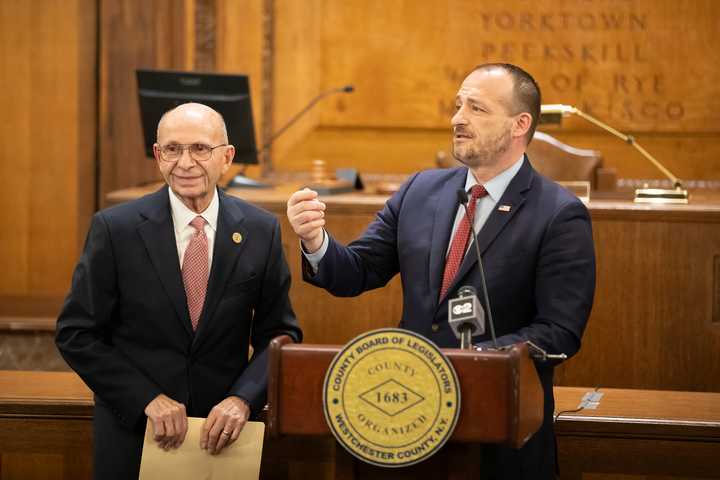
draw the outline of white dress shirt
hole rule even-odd
[[[202,213],[197,213],[189,209],[177,196],[169,186],[168,188],[170,204],[180,268],[182,268],[184,253],[188,246],[192,236],[195,232],[195,228],[189,224],[198,215],[202,216],[206,222],[204,229],[208,243],[209,266],[212,266],[213,251],[219,208],[219,201],[217,191],[213,190],[213,197],[207,208]]]
[[[524,159],[524,155],[507,169],[502,172],[495,177],[484,184],[485,189],[488,193],[487,195],[478,199],[475,212],[473,224],[475,231],[479,233],[491,213],[494,209],[510,183],[520,169]],[[322,245],[317,251],[311,254],[304,251],[301,245],[301,250],[308,261],[314,272],[317,272],[318,266],[325,254],[329,245],[329,237],[324,231],[324,236]],[[451,239],[452,239],[462,219],[465,215],[464,207],[460,205],[457,210],[452,230]],[[465,189],[469,192],[472,187],[478,183],[472,172],[468,169],[465,185]],[[449,251],[451,240],[447,245],[446,256]],[[472,244],[472,239],[467,245],[468,250]]]

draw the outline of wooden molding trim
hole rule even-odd
[[[27,332],[32,332],[45,331],[50,332],[55,331],[57,318],[53,317],[27,317],[5,316],[0,316],[0,331]]]
[[[0,317],[35,317],[56,318],[62,306],[64,300],[64,296],[40,295],[0,295]]]
[[[199,71],[213,72],[216,68],[217,35],[216,37],[217,25],[217,9],[215,0],[196,0],[194,8],[194,35],[195,69]]]
[[[275,44],[274,40],[275,32],[275,4],[274,0],[264,0],[263,5],[262,24],[262,40],[263,44],[262,51],[262,105],[261,146],[272,136],[273,130],[273,123],[274,71],[273,67]],[[260,154],[261,173],[263,177],[269,175],[273,170],[271,155],[272,148],[268,148]]]

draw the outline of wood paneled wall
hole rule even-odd
[[[105,197],[108,192],[121,188],[147,183],[160,179],[155,162],[145,158],[136,85],[135,70],[139,68],[150,68],[249,74],[250,78],[256,136],[260,141],[264,114],[264,56],[271,53],[264,51],[264,24],[268,2],[263,0],[251,0],[240,2],[229,0],[160,0],[148,3],[140,0],[124,0],[120,2],[101,0],[100,77],[100,136],[99,141],[100,187],[99,198],[101,206],[106,206]],[[260,168],[250,170],[255,177],[260,174]]]
[[[0,108],[4,114],[0,126],[0,177],[3,181],[0,190],[0,203],[3,207],[0,234],[0,315],[12,312],[32,314],[39,308],[56,308],[64,294],[92,213],[95,209],[96,89],[96,3],[91,0],[70,0],[62,2],[46,0],[31,2],[9,0],[0,2]]]
[[[145,158],[136,82],[135,69],[142,68],[192,69],[195,61],[194,4],[192,0],[161,0],[150,2],[139,0],[100,0],[99,61],[99,148],[98,153],[99,175],[99,202],[102,207],[104,195],[120,186],[134,185],[161,179],[155,161]]]
[[[309,0],[305,2],[299,2],[292,0],[275,0],[275,35],[273,57],[273,77],[274,87],[272,119],[273,130],[279,129],[314,97],[328,87],[323,83],[322,46],[322,22],[324,4],[322,0]],[[301,119],[289,130],[274,143],[272,151],[274,168],[282,171],[286,166],[278,159],[295,156],[294,148],[318,127],[323,104],[320,104]]]
[[[11,180],[0,194],[7,204],[18,205],[13,229],[0,230],[0,261],[9,273],[0,278],[0,313],[52,314],[67,286],[92,210],[105,206],[105,195],[110,191],[159,179],[154,162],[144,159],[134,73],[137,67],[209,70],[250,74],[258,144],[320,92],[352,82],[357,92],[327,98],[274,144],[271,163],[275,171],[308,170],[310,159],[324,158],[331,167],[354,166],[362,172],[405,173],[433,166],[437,150],[449,151],[449,123],[453,97],[467,69],[486,61],[512,61],[530,70],[542,86],[546,103],[574,103],[624,131],[628,131],[681,178],[720,179],[720,68],[711,60],[720,43],[716,30],[720,4],[711,0],[680,3],[669,0],[504,1],[499,2],[408,0],[245,0],[156,0],[88,0],[23,2],[11,0],[0,3],[0,83],[6,120],[0,125],[3,178]],[[568,119],[564,126],[545,129],[571,145],[602,150],[607,165],[616,167],[621,178],[660,178],[660,174],[632,148],[579,119]],[[262,169],[250,168],[250,176],[260,175]]]
[[[251,98],[257,145],[261,146],[267,108],[265,99],[272,95],[272,84],[268,80],[272,71],[265,71],[271,64],[271,52],[267,44],[266,31],[272,19],[272,13],[269,9],[271,2],[264,0],[248,0],[241,2],[230,0],[217,0],[216,5],[216,42],[217,46],[215,54],[216,70],[220,72],[247,74],[250,79]],[[261,168],[252,166],[247,173],[252,176],[261,176]],[[228,177],[237,173],[238,168],[233,167],[228,173]]]
[[[503,2],[479,2],[471,0],[432,1],[319,0],[319,8],[298,9],[276,32],[275,70],[279,73],[297,58],[282,50],[301,25],[318,26],[307,39],[320,35],[319,42],[306,41],[301,56],[318,58],[318,68],[293,81],[317,85],[319,90],[351,82],[357,86],[354,95],[331,98],[318,107],[319,121],[311,134],[275,150],[276,169],[307,170],[309,159],[323,157],[333,166],[354,165],[367,172],[409,171],[432,166],[436,150],[449,150],[449,124],[455,93],[466,72],[479,62],[507,61],[521,65],[536,77],[544,94],[544,103],[565,103],[578,106],[621,130],[635,133],[637,140],[681,178],[711,179],[720,177],[720,113],[720,69],[710,60],[720,45],[720,38],[716,34],[720,4],[711,0],[681,3],[670,0],[586,0],[582,1],[510,0]],[[607,165],[616,167],[621,178],[662,178],[661,174],[633,149],[581,119],[570,119],[560,129],[547,127],[546,131],[575,146],[602,150]],[[277,104],[275,122],[282,117],[280,109],[293,110],[288,101],[297,95],[297,89],[277,89],[273,101]]]
[[[138,160],[142,153],[133,70],[138,67],[201,69],[213,66],[216,71],[250,74],[257,137],[260,144],[321,91],[353,82],[357,92],[326,99],[272,145],[272,166],[276,171],[309,170],[310,159],[323,158],[332,166],[355,166],[362,171],[406,173],[433,166],[437,150],[449,151],[449,125],[454,95],[466,72],[480,62],[507,61],[519,64],[535,75],[543,91],[545,103],[571,103],[637,137],[638,141],[682,179],[720,179],[720,133],[717,113],[720,101],[720,70],[710,59],[720,42],[714,33],[720,6],[711,0],[699,0],[685,6],[671,0],[586,0],[578,2],[511,0],[506,2],[374,0],[311,0],[300,2],[293,0],[209,0],[157,1],[146,5],[138,0],[101,1],[101,203],[105,192],[156,179],[155,166]],[[569,118],[562,127],[549,126],[544,129],[571,145],[602,150],[607,166],[616,167],[621,178],[661,178],[661,174],[632,148],[581,119]],[[196,35],[215,29],[211,44]],[[250,175],[259,175],[261,170],[251,167]]]

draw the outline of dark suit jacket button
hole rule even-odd
[[[439,329],[439,324],[435,323],[433,323],[431,327],[432,331],[433,332],[437,332]]]

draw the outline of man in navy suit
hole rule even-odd
[[[325,204],[308,188],[294,193],[288,201],[287,215],[302,244],[304,279],[338,296],[354,296],[386,284],[397,272],[401,275],[403,291],[403,313],[400,326],[426,336],[441,347],[459,347],[447,321],[448,299],[456,296],[460,286],[471,285],[481,292],[479,270],[463,207],[458,204],[457,189],[468,190],[484,266],[499,345],[504,346],[529,340],[550,353],[576,354],[592,306],[595,284],[595,260],[590,218],[586,207],[573,195],[536,172],[524,152],[532,138],[540,115],[540,91],[533,77],[518,67],[507,64],[484,64],[468,75],[456,95],[456,112],[452,118],[454,157],[466,166],[417,172],[394,194],[360,238],[347,246],[340,245],[325,229]],[[544,394],[544,421],[540,430],[520,450],[499,446],[485,446],[480,461],[484,478],[523,479],[553,479],[556,471],[555,439],[552,427],[553,403],[553,363],[536,363]],[[491,345],[487,334],[472,339],[480,349]]]
[[[288,298],[290,275],[282,250],[279,224],[274,216],[241,200],[225,195],[215,187],[219,179],[228,169],[234,156],[221,115],[204,105],[188,103],[169,111],[160,121],[153,155],[168,186],[144,197],[97,213],[93,218],[82,256],[75,270],[70,291],[57,322],[56,342],[65,359],[95,393],[94,436],[94,478],[138,478],[146,418],[152,422],[154,440],[167,450],[182,445],[187,429],[187,416],[206,417],[199,447],[216,454],[237,439],[250,414],[259,412],[266,402],[267,346],[274,335],[289,334],[298,342],[302,337]],[[248,360],[250,344],[253,348],[252,360]]]

